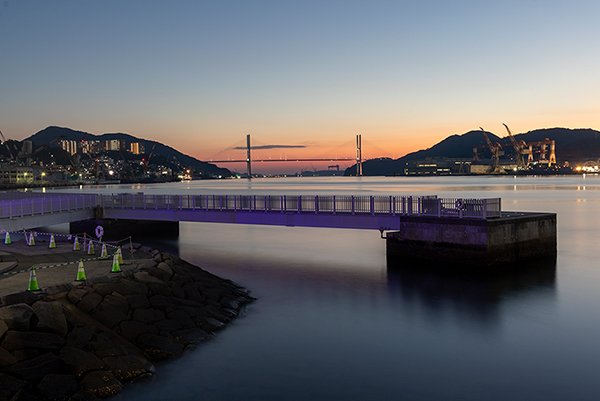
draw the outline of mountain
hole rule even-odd
[[[526,133],[515,135],[516,140],[524,140],[527,142],[533,142],[542,140],[546,138],[552,139],[556,141],[556,148],[557,158],[559,162],[565,161],[574,162],[582,162],[590,160],[596,160],[600,158],[600,132],[592,129],[547,128],[530,131]]]
[[[384,158],[367,160],[363,164],[363,175],[401,175],[407,163],[423,160],[438,160],[446,158],[471,159],[473,155],[473,148],[478,147],[483,158],[489,158],[491,153],[487,150],[483,133],[478,130],[459,135],[451,135],[440,142],[427,149],[416,151],[397,159]],[[596,160],[600,158],[600,132],[592,129],[545,128],[515,135],[516,140],[523,140],[528,143],[540,141],[548,138],[556,141],[556,149],[557,161],[561,163],[567,161],[572,163],[590,160]],[[492,133],[486,132],[492,142],[500,142],[506,154],[503,158],[510,159],[514,153],[509,137],[500,138]],[[354,175],[356,170],[356,164],[345,170],[345,175]]]
[[[213,164],[201,161],[193,157],[182,153],[171,147],[155,141],[140,138],[124,133],[108,133],[97,135],[62,127],[50,126],[34,134],[25,140],[32,140],[34,150],[46,147],[58,147],[57,142],[62,139],[79,141],[84,140],[93,140],[104,141],[116,139],[129,143],[137,142],[141,144],[145,150],[146,155],[153,154],[149,164],[155,164],[159,163],[167,165],[176,164],[191,168],[197,172],[207,176],[231,176],[231,172],[227,169],[219,167]],[[132,156],[127,152],[114,152],[114,157],[119,157]]]
[[[470,131],[461,135],[454,135],[450,136],[428,149],[414,152],[406,155],[402,158],[404,162],[432,158],[471,158],[473,154],[473,148],[481,145],[485,145],[483,134],[480,130],[475,131]],[[486,132],[492,142],[497,142],[502,140],[492,133]]]

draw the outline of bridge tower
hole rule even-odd
[[[247,134],[247,157],[246,161],[247,165],[247,173],[248,179],[252,179],[251,156],[251,138],[250,134]]]
[[[356,135],[356,176],[361,176],[363,175],[362,166],[362,144],[361,135],[360,133]]]

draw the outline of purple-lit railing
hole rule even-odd
[[[57,194],[19,193],[10,193],[0,194],[0,218],[14,218],[28,216],[42,215],[55,213],[75,211],[95,208],[98,204],[99,199],[97,195],[89,194]]]
[[[395,215],[412,215],[485,219],[501,216],[501,198],[472,199],[468,198],[439,198],[435,196],[363,196],[339,195],[179,195],[112,194],[114,195],[99,195],[100,206],[108,208],[175,210],[262,212],[301,213]]]

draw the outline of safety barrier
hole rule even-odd
[[[111,194],[113,195],[100,195],[100,205],[104,208],[173,210],[226,211],[307,213],[393,215],[409,215],[487,219],[501,216],[501,198],[440,198],[436,196],[365,196],[343,195],[178,195]]]
[[[0,197],[0,218],[10,218],[40,215],[89,209],[98,206],[98,197],[94,194],[47,194],[23,193],[17,197],[13,193],[9,196],[3,193]]]
[[[0,219],[37,215],[95,208],[95,207],[112,208],[170,210],[190,210],[305,213],[395,215],[431,216],[487,219],[501,216],[501,198],[441,198],[437,196],[413,196],[379,195],[375,196],[353,195],[169,195],[132,194],[124,193],[107,195],[91,194],[69,194],[35,195],[28,198],[4,199],[0,196]]]

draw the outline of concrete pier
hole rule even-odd
[[[490,219],[463,219],[428,217],[424,216],[414,217],[409,216],[401,218],[400,230],[387,233],[386,238],[388,265],[393,268],[432,266],[443,270],[447,268],[461,268],[485,271],[501,269],[510,265],[518,267],[518,262],[544,259],[549,260],[556,259],[557,250],[556,227],[556,213],[535,213],[503,212],[501,217]]]

